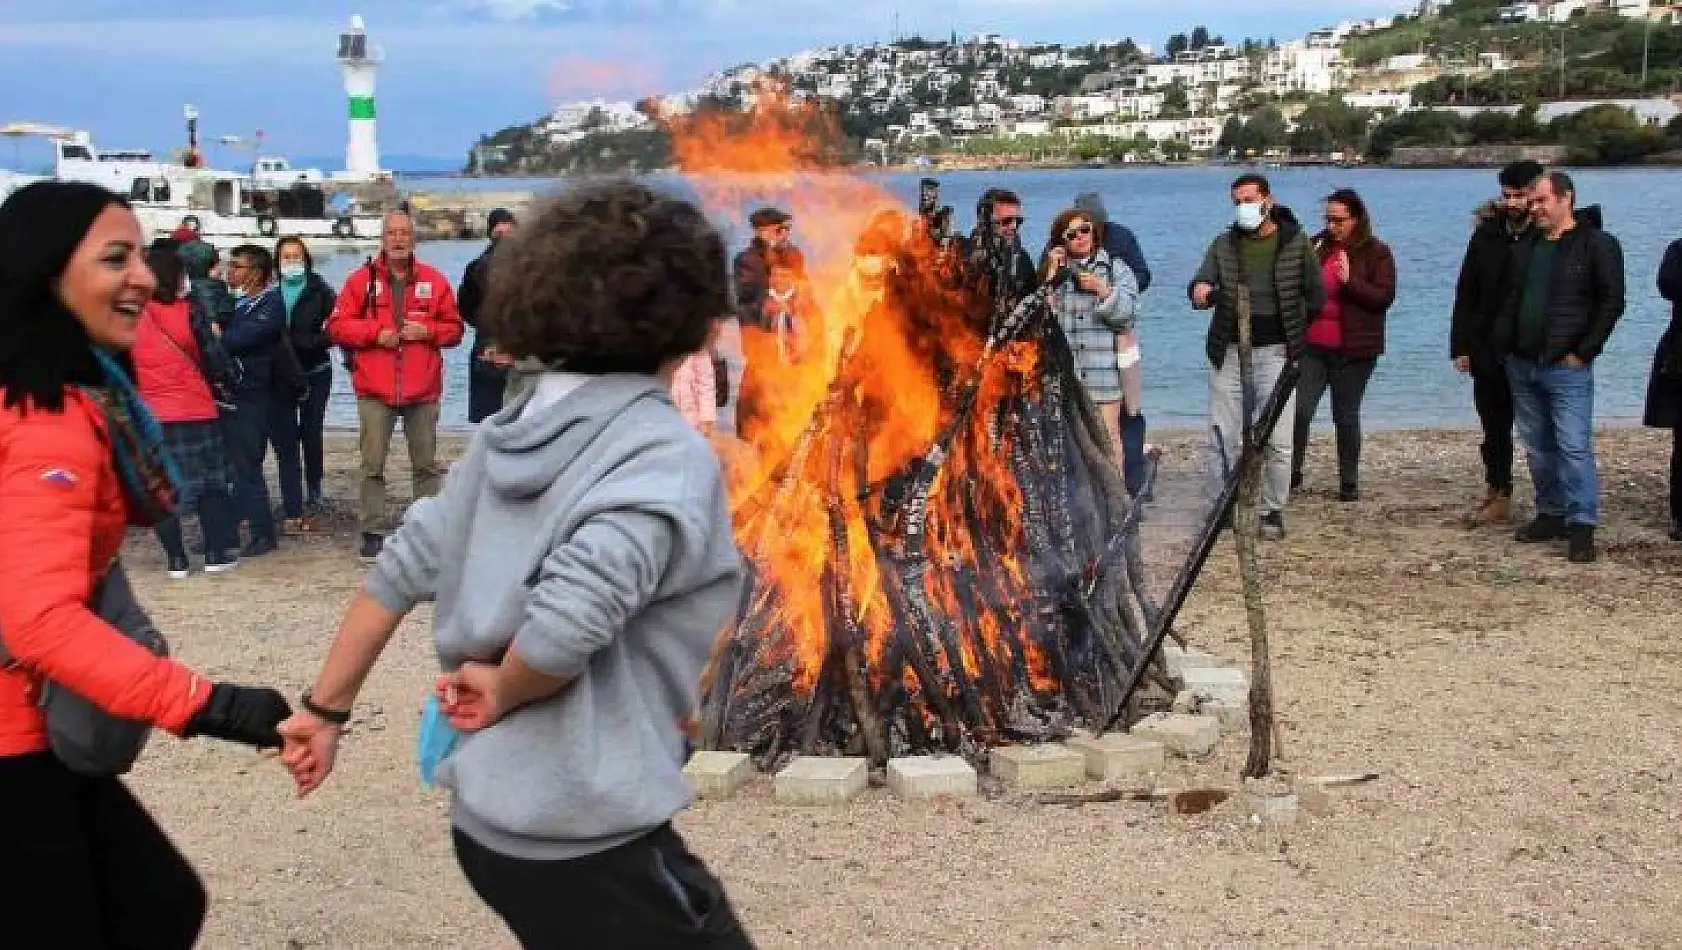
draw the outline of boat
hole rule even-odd
[[[87,131],[35,124],[17,123],[0,128],[0,135],[17,136],[34,135],[48,139],[54,148],[53,180],[95,183],[127,198],[149,236],[165,238],[185,227],[221,249],[245,243],[268,243],[288,234],[303,237],[318,251],[361,251],[377,246],[383,228],[380,216],[360,214],[349,196],[329,195],[319,170],[295,171],[285,159],[266,156],[255,161],[251,175],[202,167],[194,144],[187,149],[188,163],[159,161],[147,150],[103,150],[95,147]]]

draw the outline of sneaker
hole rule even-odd
[[[1572,563],[1585,564],[1594,562],[1597,556],[1594,542],[1595,526],[1580,524],[1571,524],[1567,530],[1567,558]]]
[[[262,557],[272,553],[278,550],[278,542],[273,538],[252,538],[240,553],[242,559]]]
[[[204,569],[207,574],[214,575],[230,572],[237,568],[239,560],[238,552],[232,551],[226,551],[212,557],[207,556]]]
[[[360,560],[365,563],[371,563],[377,559],[383,548],[383,536],[373,533],[363,533],[359,555]]]
[[[1538,543],[1566,537],[1567,531],[1564,517],[1560,515],[1538,514],[1532,521],[1516,531],[1515,538],[1519,543]]]
[[[1350,483],[1340,484],[1338,497],[1340,502],[1349,503],[1358,502],[1360,499],[1360,492],[1357,484]]]
[[[190,562],[185,558],[170,557],[167,571],[169,578],[176,580],[183,580],[189,577],[191,570]]]
[[[1287,535],[1282,511],[1273,511],[1262,514],[1260,519],[1261,525],[1261,536],[1268,540],[1281,540]]]

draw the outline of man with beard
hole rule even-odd
[[[498,349],[480,322],[480,310],[485,297],[488,264],[499,243],[515,229],[517,222],[514,215],[506,209],[496,208],[487,217],[488,247],[467,266],[457,296],[458,309],[465,324],[475,329],[475,335],[470,354],[469,423],[477,424],[501,409],[511,361]]]
[[[1492,327],[1502,301],[1502,287],[1510,274],[1515,247],[1533,228],[1528,192],[1531,185],[1544,174],[1542,165],[1525,159],[1508,165],[1499,174],[1501,197],[1486,203],[1476,211],[1476,226],[1468,243],[1457,283],[1451,328],[1451,357],[1458,371],[1472,376],[1474,405],[1483,431],[1481,450],[1486,488],[1484,500],[1466,522],[1472,527],[1509,523],[1512,516],[1514,407],[1505,366],[1492,344]]]

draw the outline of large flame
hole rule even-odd
[[[1011,343],[983,358],[986,341],[935,267],[933,243],[914,241],[917,215],[869,179],[830,170],[844,141],[831,113],[762,86],[751,109],[743,113],[701,112],[668,120],[676,161],[715,219],[741,221],[752,207],[771,200],[793,215],[795,240],[806,257],[806,293],[816,305],[809,325],[796,327],[797,347],[759,329],[743,328],[743,344],[760,398],[747,450],[731,456],[733,520],[740,547],[763,577],[743,615],[762,617],[752,633],[760,660],[788,664],[794,702],[811,702],[825,675],[844,681],[843,664],[860,663],[872,698],[904,690],[909,714],[936,728],[941,707],[980,708],[964,723],[971,739],[987,743],[1002,729],[1013,688],[1047,693],[1058,687],[1051,662],[1028,631],[1034,600],[1030,570],[1022,563],[1024,495],[1010,464],[1014,449],[995,422],[1002,400],[1031,383],[1039,353],[1028,343]],[[951,393],[967,377],[977,384],[975,408],[954,439],[927,499],[927,570],[912,589],[885,567],[875,544],[890,512],[883,486],[921,462],[955,413]],[[952,621],[929,647],[934,676],[917,675],[894,643],[906,602],[921,599]],[[871,272],[885,262],[899,265],[893,279],[913,282],[910,293],[886,294]],[[884,241],[899,253],[878,255]]]

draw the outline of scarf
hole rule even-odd
[[[105,387],[85,389],[104,409],[109,439],[131,517],[142,526],[154,526],[174,516],[180,494],[181,477],[164,444],[162,427],[144,403],[137,390],[114,358],[98,346],[92,350],[104,376]]]

